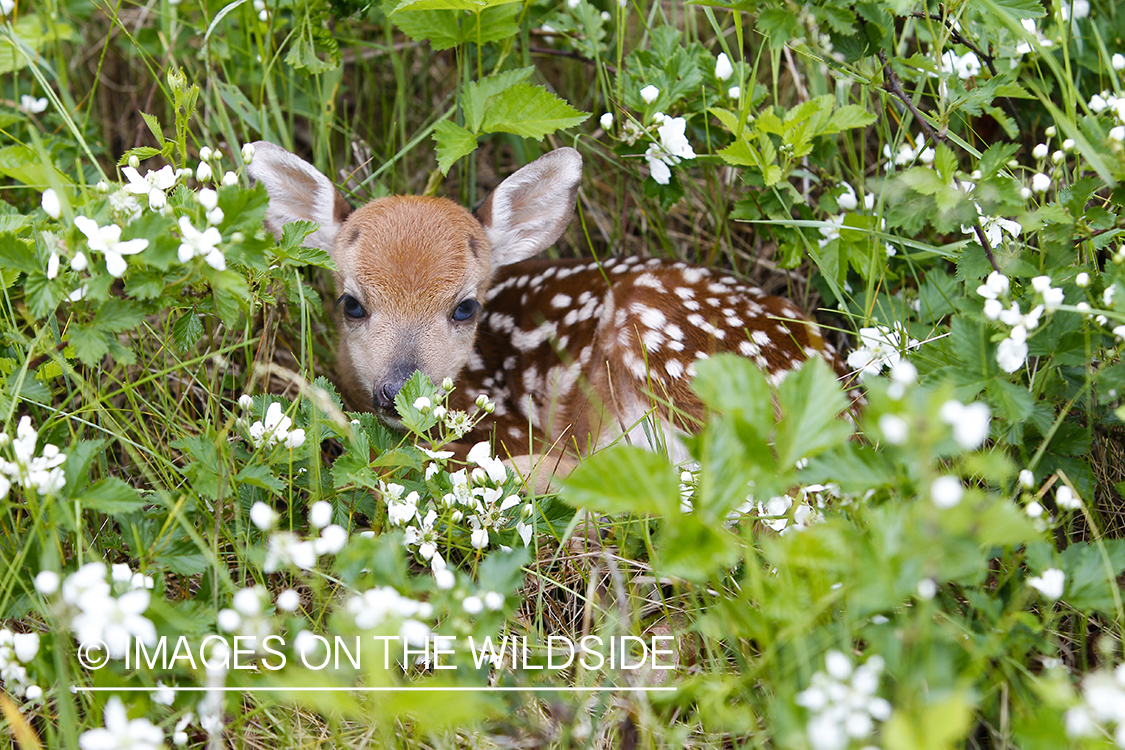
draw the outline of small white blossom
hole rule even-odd
[[[222,271],[226,269],[225,257],[222,252],[217,246],[222,240],[222,236],[218,229],[212,226],[201,232],[194,227],[188,217],[180,216],[179,223],[182,240],[178,250],[178,257],[181,263],[186,263],[196,257],[203,257],[206,263],[216,270]]]
[[[286,589],[277,595],[276,602],[278,609],[287,612],[292,612],[296,611],[300,604],[300,597],[297,591],[290,589]]]
[[[243,163],[247,165],[251,164],[253,158],[255,153],[255,146],[251,143],[245,143],[241,149],[241,155]]]
[[[208,163],[204,161],[201,161],[197,168],[195,174],[197,181],[202,182],[210,181],[213,175],[212,169]]]
[[[45,98],[38,98],[28,95],[22,95],[20,101],[20,108],[29,113],[34,114],[39,114],[46,110],[49,101]]]
[[[1080,272],[1075,278],[1075,284],[1081,288],[1085,288],[1089,286],[1090,280],[1090,275],[1086,272]]]
[[[165,747],[163,731],[145,718],[129,719],[124,705],[119,697],[113,695],[106,704],[104,712],[104,728],[98,728],[84,732],[78,739],[80,750],[157,750]]]
[[[1043,173],[1036,173],[1032,178],[1032,190],[1037,193],[1044,193],[1051,188],[1051,178],[1047,175]]]
[[[61,213],[61,204],[58,195],[54,189],[49,188],[43,192],[41,199],[41,206],[45,213],[53,219],[58,219]]]
[[[909,432],[908,424],[905,420],[898,416],[893,414],[884,414],[879,417],[878,424],[880,431],[887,442],[894,445],[900,445],[906,442]]]
[[[810,687],[796,695],[795,703],[809,710],[811,715],[806,728],[807,737],[813,750],[843,750],[854,740],[862,740],[874,731],[876,721],[886,721],[893,712],[890,703],[876,695],[884,660],[877,655],[869,658],[866,662],[853,670],[850,658],[841,652],[832,650],[826,656],[826,671],[813,674]]]
[[[483,611],[484,605],[481,599],[476,596],[469,596],[462,600],[462,608],[469,614],[476,615]]]
[[[331,522],[332,516],[332,505],[324,500],[315,502],[310,508],[309,513],[309,521],[310,525],[321,530]]]
[[[959,504],[964,494],[964,487],[959,477],[946,475],[937,478],[932,482],[930,490],[931,500],[937,507],[945,509]]]
[[[717,57],[715,69],[715,75],[719,80],[724,81],[728,80],[733,73],[733,68],[726,54],[721,52]]]
[[[1058,507],[1064,510],[1079,510],[1082,506],[1082,499],[1074,493],[1069,486],[1063,485],[1056,491],[1056,503]]]
[[[611,112],[607,112],[602,114],[599,120],[602,129],[608,131],[612,126],[614,120],[614,116]]]
[[[249,515],[251,521],[259,530],[266,531],[273,527],[278,519],[278,514],[270,506],[265,503],[258,501],[253,504],[250,510]]]
[[[1069,20],[1072,18],[1076,20],[1083,18],[1088,17],[1090,12],[1090,5],[1089,0],[1062,0],[1060,10],[1060,14],[1063,21]]]
[[[34,584],[37,591],[47,596],[52,595],[58,591],[60,583],[60,577],[56,572],[48,570],[44,570],[37,574],[34,580]]]
[[[861,346],[849,354],[847,361],[849,367],[860,371],[861,378],[880,373],[885,366],[893,368],[901,361],[902,351],[917,347],[921,343],[910,337],[900,323],[896,321],[891,329],[877,324],[874,328],[861,328],[859,332]]]
[[[1029,489],[1034,486],[1034,476],[1033,472],[1027,469],[1020,470],[1018,477],[1018,482],[1020,486]]]
[[[646,103],[651,103],[658,97],[660,92],[658,88],[652,85],[647,85],[640,90],[640,95]]]
[[[1017,325],[1013,329],[1008,338],[1003,339],[997,347],[996,359],[999,366],[1006,372],[1012,373],[1022,367],[1028,355],[1028,348],[1026,344],[1026,329],[1022,326]]]
[[[1028,584],[1040,592],[1045,597],[1052,600],[1057,600],[1063,595],[1065,584],[1065,573],[1061,570],[1055,568],[1051,568],[1044,571],[1041,576],[1032,577],[1028,579]]]
[[[1049,153],[1049,149],[1048,145],[1044,143],[1040,143],[1035,146],[1032,151],[1033,157],[1040,160],[1046,158]]]
[[[965,450],[976,450],[988,437],[991,418],[991,413],[987,404],[980,402],[964,405],[955,400],[949,400],[942,405],[940,412],[941,420],[953,427],[953,436],[956,442]]]
[[[82,215],[75,217],[74,223],[87,238],[88,247],[94,251],[101,252],[105,258],[107,273],[116,278],[121,278],[128,266],[123,256],[140,253],[148,247],[149,240],[141,238],[124,241],[120,240],[122,228],[112,223],[101,228],[94,220]]]
[[[734,86],[729,88],[727,92],[729,97],[733,99],[738,99],[741,95],[741,88],[738,86]]]

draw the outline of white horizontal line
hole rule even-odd
[[[272,686],[252,687],[201,687],[195,686],[135,687],[91,687],[73,686],[74,691],[89,692],[156,692],[162,690],[190,692],[207,692],[211,691],[248,693],[255,692],[613,692],[628,691],[661,692],[676,691],[678,687],[640,686],[636,687],[624,686],[571,687],[538,687],[484,686],[480,687],[462,686],[403,686],[369,687],[358,686],[340,687],[313,686],[305,687],[276,687]]]

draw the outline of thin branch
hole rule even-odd
[[[973,43],[966,38],[956,29],[949,25],[943,17],[937,14],[930,13],[919,11],[909,14],[915,18],[938,21],[950,34],[950,38],[954,43],[963,45],[968,48],[981,59],[983,59],[990,72],[994,77],[997,73],[994,64],[994,57],[985,53]]]
[[[577,60],[588,65],[596,66],[600,63],[585,57],[575,51],[557,50],[548,48],[530,47],[528,52],[535,54],[568,58]],[[608,72],[616,74],[617,70],[615,66],[603,62],[602,64]]]

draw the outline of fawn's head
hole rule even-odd
[[[474,213],[447,199],[412,196],[381,198],[353,211],[323,173],[293,154],[268,142],[257,142],[249,174],[265,185],[270,198],[266,218],[266,228],[279,237],[284,223],[304,219],[321,225],[305,242],[328,251],[336,265],[336,316],[339,332],[339,367],[343,389],[385,416],[394,418],[394,397],[416,369],[438,383],[448,376],[455,379],[471,358],[485,294],[496,269],[534,256],[553,243],[571,222],[581,170],[581,157],[575,149],[563,148],[550,152],[506,178]]]

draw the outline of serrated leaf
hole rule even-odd
[[[162,147],[166,140],[163,134],[161,126],[158,119],[153,115],[141,112],[141,116],[156,140]]]
[[[92,485],[78,501],[86,507],[108,515],[123,514],[139,510],[147,504],[136,490],[118,478],[110,477]]]
[[[127,164],[132,157],[136,157],[140,162],[160,154],[161,150],[153,147],[145,146],[141,146],[130,149],[124,152],[118,161],[117,166],[122,166]]]
[[[680,499],[678,481],[671,465],[663,458],[649,451],[632,446],[618,445],[598,453],[582,462],[567,478],[560,493],[564,500],[575,506],[605,513],[668,514],[678,513]]]
[[[439,123],[435,126],[433,137],[435,141],[438,159],[438,165],[443,174],[448,174],[450,167],[459,159],[475,151],[477,147],[477,140],[471,132],[460,126],[447,120]]]
[[[589,113],[580,112],[558,97],[543,88],[525,83],[520,83],[495,96],[490,103],[482,124],[482,130],[489,133],[504,132],[538,140],[560,129],[574,126],[589,118]]]
[[[521,1],[519,0],[403,0],[394,7],[393,13],[409,10],[446,10],[480,12],[490,8]]]
[[[275,494],[279,494],[285,486],[283,482],[272,474],[268,466],[257,464],[251,464],[243,467],[235,476],[235,482],[241,484],[247,484],[267,490]]]
[[[876,121],[876,116],[858,105],[847,105],[832,112],[829,121],[829,126],[821,129],[820,133],[827,134],[835,133],[845,130],[869,126]]]
[[[192,348],[203,333],[204,328],[197,313],[191,311],[180,316],[173,325],[171,333],[173,342],[179,352],[185,352]]]
[[[69,328],[68,342],[73,347],[75,357],[84,364],[88,366],[96,366],[108,352],[109,348],[105,333],[91,326],[83,326],[76,324]]]
[[[783,416],[777,426],[776,447],[780,467],[791,468],[800,459],[813,456],[846,440],[850,432],[849,426],[838,416],[847,406],[847,401],[837,381],[835,374],[822,359],[813,356],[798,372],[791,372],[778,387],[778,403]]]
[[[515,19],[519,8],[515,5],[505,5],[486,9],[482,13],[465,16],[463,11],[443,10],[410,10],[394,13],[390,19],[408,36],[417,41],[428,41],[434,51],[441,51],[465,43],[487,44],[511,38],[520,30]]]
[[[524,68],[503,72],[468,84],[465,88],[462,107],[468,131],[473,134],[480,132],[490,100],[516,84],[527,80],[534,71],[534,67],[529,66]]]

